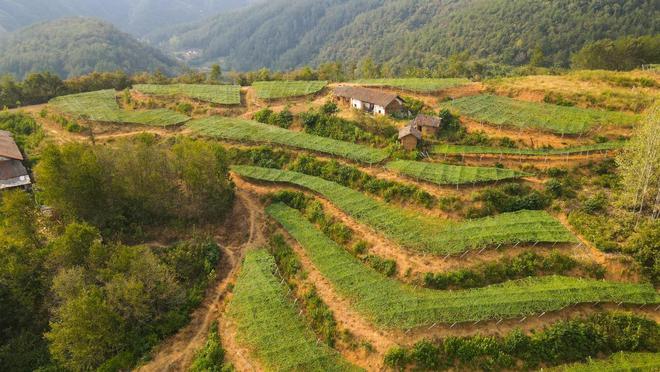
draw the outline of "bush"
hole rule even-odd
[[[336,103],[329,101],[324,104],[321,108],[321,111],[323,114],[330,115],[334,114],[340,111]]]
[[[208,333],[207,340],[203,348],[197,352],[190,367],[190,372],[219,372],[223,370],[224,359],[225,357],[225,352],[222,347],[220,338],[218,334],[218,324],[215,320],[211,325],[210,329]]]
[[[367,264],[367,265],[371,267],[375,270],[386,276],[391,277],[395,275],[397,271],[397,265],[395,260],[385,259],[381,257],[372,255],[368,255],[364,260]]]
[[[261,123],[278,126],[287,129],[293,124],[294,118],[292,112],[287,108],[283,109],[280,113],[274,113],[271,109],[266,108],[259,111],[254,114],[253,119]]]
[[[625,313],[606,313],[593,315],[585,319],[561,321],[528,336],[518,330],[513,331],[504,337],[471,336],[467,337],[451,337],[435,341],[424,340],[417,343],[410,349],[397,347],[389,351],[385,357],[385,365],[404,371],[409,366],[419,370],[462,370],[483,371],[519,369],[525,370],[536,369],[542,364],[547,367],[580,361],[599,356],[622,351],[631,352],[657,352],[660,348],[660,327],[652,320]]]

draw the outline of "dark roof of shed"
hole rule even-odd
[[[8,159],[22,160],[24,159],[17,145],[9,132],[2,131],[0,134],[0,157],[10,158]]]
[[[400,130],[399,133],[399,139],[402,139],[407,136],[412,135],[418,139],[419,140],[423,139],[422,138],[422,133],[416,128],[414,126],[408,125]]]
[[[413,125],[417,127],[426,127],[439,128],[441,125],[442,119],[439,117],[426,115],[424,114],[419,114],[411,123],[411,125]]]
[[[401,98],[395,94],[383,92],[378,90],[359,87],[345,86],[342,86],[335,88],[334,93],[337,97],[351,98],[385,107],[389,105],[394,101]]]
[[[0,180],[9,180],[23,176],[27,176],[28,174],[27,170],[21,162],[17,160],[7,160],[3,161],[0,161]]]

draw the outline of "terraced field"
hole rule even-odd
[[[440,91],[446,89],[462,86],[470,83],[471,80],[459,78],[431,79],[419,78],[403,78],[401,79],[365,79],[353,81],[352,83],[369,87],[386,87],[397,88],[418,93],[431,93]]]
[[[490,95],[481,95],[462,98],[447,103],[443,105],[461,114],[475,120],[495,125],[535,129],[561,134],[575,135],[586,132],[593,128],[601,125],[606,126],[612,125],[630,127],[640,121],[639,115],[599,110],[559,106],[550,104],[521,101],[505,97]]]
[[[255,82],[253,85],[259,99],[270,100],[285,98],[299,97],[317,93],[326,87],[328,83],[327,81],[268,81],[266,82]]]
[[[238,105],[241,103],[240,86],[236,85],[217,85],[195,84],[173,84],[167,85],[142,84],[132,87],[141,93],[160,96],[184,96],[202,101],[224,105]]]
[[[315,335],[305,324],[294,305],[287,296],[287,291],[275,274],[276,267],[273,257],[264,250],[249,251],[244,261],[241,272],[234,289],[234,294],[228,309],[229,316],[236,322],[238,340],[248,348],[256,358],[267,370],[276,371],[361,371],[347,362],[336,352],[323,343],[318,341]]]
[[[121,109],[116,100],[116,92],[113,90],[104,90],[100,91],[57,97],[49,102],[49,106],[58,111],[72,116],[79,119],[83,118],[89,120],[100,122],[114,123],[137,124],[166,127],[183,123],[190,119],[186,116],[181,114],[167,109],[162,109],[131,111]]]
[[[444,144],[434,146],[432,151],[436,154],[458,155],[467,154],[517,155],[528,156],[550,156],[573,155],[583,155],[597,153],[601,153],[622,148],[626,142],[606,142],[597,144],[564,148],[556,149],[523,149],[479,146],[471,146]]]
[[[635,304],[654,304],[660,302],[660,298],[651,285],[628,284],[555,276],[530,278],[477,289],[453,291],[436,291],[428,289],[418,289],[386,277],[366,266],[310,223],[298,211],[281,204],[273,204],[267,208],[268,214],[281,224],[293,238],[297,240],[307,253],[314,265],[331,283],[338,293],[351,300],[357,310],[379,327],[404,329],[442,323],[476,322],[484,320],[517,318],[559,310],[571,304],[603,302]]]
[[[544,211],[523,211],[505,214],[487,218],[460,222],[441,221],[420,216],[416,213],[392,206],[340,185],[320,178],[289,171],[246,166],[235,166],[231,169],[241,176],[260,181],[286,183],[306,188],[322,195],[346,213],[374,230],[406,248],[416,251],[442,255],[459,254],[468,250],[520,243],[562,243],[575,242],[575,238],[556,220]]]
[[[304,133],[292,131],[278,127],[253,121],[236,118],[211,117],[192,121],[186,126],[195,134],[212,138],[218,138],[235,141],[258,143],[269,143],[287,146],[338,156],[357,161],[370,164],[379,163],[388,157],[387,151],[383,150]]]
[[[387,163],[386,168],[397,173],[419,180],[421,180],[441,185],[448,185],[471,184],[519,178],[530,175],[525,173],[503,168],[473,167],[461,166],[424,162],[399,160]]]
[[[551,372],[626,372],[660,371],[660,353],[617,353],[605,360],[595,360],[585,363],[577,363],[547,370]]]

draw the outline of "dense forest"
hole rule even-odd
[[[123,30],[142,37],[156,28],[182,23],[200,20],[204,15],[209,16],[224,11],[233,9],[253,3],[259,0],[115,0],[111,1],[97,0],[0,0],[0,30],[13,31],[37,22],[57,19],[58,18],[75,16],[96,17],[111,22]]]
[[[48,370],[127,370],[147,351],[187,322],[190,311],[200,304],[209,282],[213,281],[221,254],[219,248],[199,226],[221,222],[233,206],[234,187],[228,176],[228,162],[224,149],[218,144],[181,138],[163,143],[148,134],[117,142],[113,147],[82,144],[71,144],[60,147],[43,143],[44,133],[30,116],[20,113],[1,113],[0,127],[15,134],[24,150],[29,152],[41,141],[41,154],[34,172],[39,179],[39,192],[35,195],[18,190],[0,194],[0,314],[0,366],[6,371],[32,371],[44,366]],[[165,228],[176,237],[166,246],[142,245]],[[52,205],[52,211],[45,215],[39,209],[37,199]]]
[[[628,0],[541,2],[529,0],[455,0],[451,1],[411,0],[384,1],[380,0],[288,0],[277,1],[217,17],[196,25],[180,27],[171,38],[168,32],[155,39],[171,50],[199,49],[203,52],[197,63],[222,60],[230,68],[242,70],[264,67],[283,69],[335,60],[350,62],[370,56],[377,62],[389,62],[395,65],[427,66],[447,57],[465,52],[471,59],[488,59],[505,64],[520,65],[529,63],[535,53],[537,64],[545,66],[569,67],[571,55],[590,42],[608,38],[614,39],[629,35],[636,36],[659,33],[660,27],[654,20],[660,15],[655,2],[644,0]]]
[[[50,71],[62,77],[78,76],[86,73],[121,70],[131,73],[156,70],[173,71],[177,65],[175,61],[155,49],[141,43],[129,35],[118,30],[113,26],[98,20],[81,18],[67,18],[51,22],[38,24],[11,35],[0,41],[0,71],[22,78],[31,72],[42,71]]]

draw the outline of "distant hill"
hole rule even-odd
[[[161,27],[170,27],[177,24],[201,20],[215,15],[221,12],[238,8],[260,0],[0,0],[0,30],[13,31],[35,23],[66,17],[77,16],[93,17],[102,19],[112,23],[121,29],[141,37]]]
[[[51,71],[64,78],[88,73],[94,71],[113,71],[121,69],[127,72],[153,71],[159,68],[165,72],[173,72],[177,67],[177,63],[159,51],[138,41],[131,36],[100,20],[81,18],[68,18],[60,20],[38,24],[0,38],[0,74],[11,74],[19,78],[24,77],[27,73],[37,71]]]
[[[221,60],[229,67],[243,70],[264,67],[284,69],[331,60],[356,61],[370,55],[378,62],[393,62],[401,64],[422,65],[459,52],[468,52],[472,58],[488,58],[498,62],[516,65],[526,64],[537,47],[543,51],[545,65],[568,66],[571,55],[586,43],[594,40],[660,33],[660,11],[655,0],[576,0],[554,1],[520,0],[276,0],[216,17],[196,24],[182,26],[168,34],[162,34],[154,41],[173,51],[198,50],[202,53],[194,62],[200,64]]]

